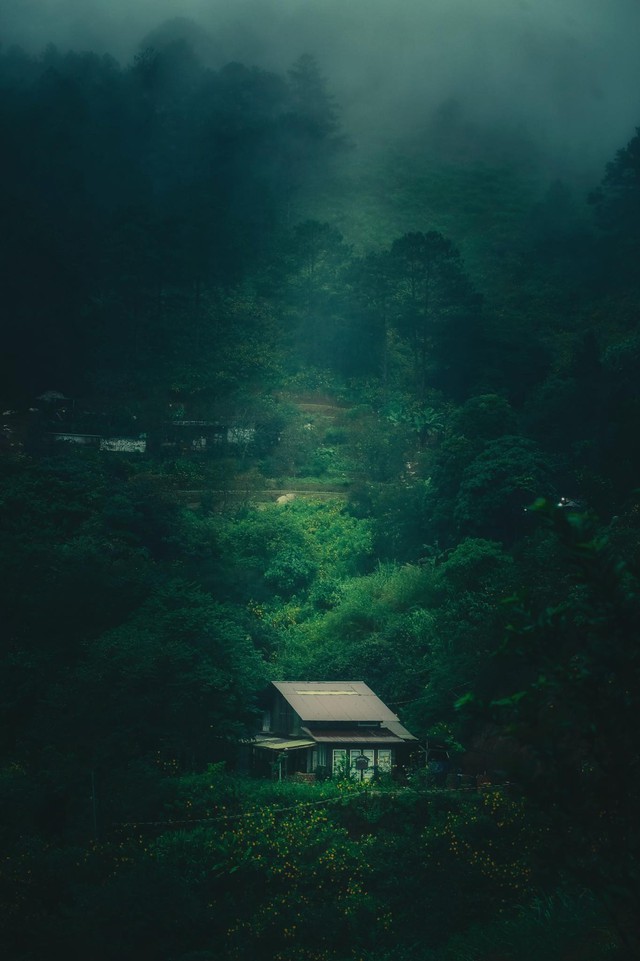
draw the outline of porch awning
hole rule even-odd
[[[280,752],[285,751],[299,750],[315,746],[315,741],[308,739],[289,739],[274,737],[263,737],[256,739],[253,743],[254,747]]]
[[[358,729],[347,729],[327,730],[313,729],[313,737],[316,742],[331,744],[347,743],[357,745],[376,745],[385,746],[398,745],[404,743],[403,739],[382,728],[374,728],[366,729],[360,728]]]

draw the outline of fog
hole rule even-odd
[[[346,128],[356,139],[401,137],[425,126],[440,103],[455,97],[469,121],[490,127],[498,123],[526,131],[552,160],[587,170],[603,163],[630,138],[640,119],[640,60],[636,48],[640,27],[639,0],[353,0],[0,0],[0,35],[5,46],[17,44],[34,53],[51,41],[60,48],[90,49],[111,53],[126,64],[147,35],[166,20],[177,17],[193,19],[203,31],[199,51],[214,67],[232,59],[283,71],[303,52],[315,54],[342,108]]]

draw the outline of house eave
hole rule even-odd
[[[383,729],[365,730],[350,729],[336,730],[314,730],[303,726],[302,731],[310,736],[317,743],[344,743],[360,745],[396,746],[404,743],[402,739]]]
[[[268,735],[259,735],[250,743],[256,748],[279,752],[305,749],[314,747],[316,742],[308,738],[286,738]]]

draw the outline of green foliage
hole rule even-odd
[[[434,961],[488,961],[496,956],[496,949],[506,958],[518,958],[524,961],[537,961],[541,953],[551,961],[562,961],[569,956],[585,961],[620,958],[621,942],[611,931],[606,914],[593,896],[578,889],[536,898],[531,902],[507,913],[486,924],[476,926],[462,935],[454,935],[444,950],[434,955]]]
[[[474,534],[497,537],[508,542],[513,541],[523,530],[526,518],[523,519],[527,507],[536,496],[547,491],[551,483],[551,471],[548,458],[531,442],[521,437],[507,435],[488,443],[484,449],[463,471],[454,511],[455,519],[461,530]]]
[[[637,892],[638,837],[629,827],[638,792],[636,773],[629,760],[633,753],[633,718],[637,710],[638,658],[631,632],[638,619],[638,584],[632,571],[619,559],[593,517],[538,501],[534,508],[554,529],[573,576],[563,585],[554,605],[535,612],[524,608],[516,612],[500,662],[493,673],[493,696],[487,710],[501,727],[506,727],[519,752],[512,750],[510,762],[556,839],[563,841],[545,852],[548,862],[584,882],[614,911],[621,938],[631,945],[637,944],[637,928],[631,919]]]
[[[434,570],[431,603],[433,622],[425,660],[428,667],[426,682],[416,693],[414,702],[406,708],[407,722],[413,730],[426,733],[431,731],[434,724],[445,721],[453,722],[457,736],[466,739],[468,732],[461,730],[453,708],[473,678],[481,685],[487,675],[491,676],[492,664],[491,657],[508,623],[509,615],[504,603],[514,590],[518,574],[512,559],[497,543],[476,539],[467,539],[439,560]]]
[[[274,556],[264,574],[264,579],[267,586],[280,596],[287,597],[298,592],[309,584],[315,573],[316,569],[310,561],[300,553],[292,549],[284,549]]]
[[[449,423],[449,428],[455,434],[467,438],[475,443],[493,440],[503,436],[513,434],[516,426],[516,417],[509,403],[505,398],[495,394],[485,394],[470,398],[455,411]]]
[[[367,576],[344,582],[339,599],[330,610],[317,612],[313,618],[290,626],[284,636],[284,644],[278,660],[278,669],[287,677],[357,677],[366,680],[381,696],[390,700],[403,699],[414,687],[416,674],[420,674],[424,636],[430,624],[429,613],[417,608],[424,589],[425,574],[417,569],[388,565]]]
[[[228,568],[233,571],[236,582],[235,592],[245,599],[264,602],[274,591],[282,597],[306,593],[315,584],[328,580],[352,576],[366,567],[371,550],[370,526],[366,521],[353,519],[338,500],[318,501],[299,499],[267,511],[250,509],[234,519],[217,521],[215,527],[219,546],[226,556]]]
[[[129,68],[90,53],[0,54],[1,173],[12,189],[2,202],[5,336],[0,364],[5,412],[0,437],[0,577],[3,593],[0,670],[1,940],[16,961],[49,956],[166,961],[482,961],[539,956],[590,961],[638,954],[637,726],[640,514],[637,372],[638,134],[615,156],[594,196],[594,229],[572,183],[543,183],[524,137],[471,124],[458,104],[444,104],[413,146],[346,162],[336,106],[314,58],[304,54],[285,76],[237,63],[206,69],[197,59],[198,31],[175,22],[155,31]],[[512,784],[467,793],[432,786],[429,772],[415,770],[405,785],[328,780],[311,785],[254,781],[230,774],[257,724],[257,697],[267,677],[364,678],[416,735],[449,750],[451,764]],[[147,437],[148,455],[128,457],[78,448],[58,454],[49,434],[60,429]],[[167,448],[179,423],[223,437],[230,424],[251,429],[251,441]],[[61,407],[32,399],[53,384],[73,396]],[[280,488],[305,492],[287,504],[265,503]]]
[[[640,127],[627,145],[618,151],[614,159],[607,165],[605,175],[600,185],[590,196],[590,202],[594,204],[598,225],[605,234],[600,251],[606,270],[611,272],[608,277],[603,269],[604,282],[613,287],[612,280],[620,285],[636,285],[633,263],[638,250],[638,218],[640,211]]]

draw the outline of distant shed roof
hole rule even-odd
[[[317,681],[305,682],[272,682],[303,722],[380,722],[397,737],[407,740],[416,740],[400,723],[397,717],[363,681]]]

